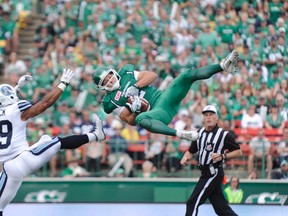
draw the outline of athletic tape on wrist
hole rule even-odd
[[[66,86],[65,84],[61,82],[58,86],[58,88],[60,88],[63,92],[65,90]]]

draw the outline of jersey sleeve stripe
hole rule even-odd
[[[27,109],[33,105],[29,102],[27,101],[22,101],[18,103],[18,107],[21,112]]]
[[[19,107],[20,105],[31,104],[29,101],[21,101],[19,102],[18,103]]]
[[[29,104],[28,105],[21,107],[19,107],[19,109],[21,112],[27,109],[33,105]]]
[[[28,101],[24,100],[20,101],[19,100],[18,104],[22,104],[29,103]]]
[[[18,106],[19,108],[27,106],[28,105],[32,105],[30,103],[27,103],[23,104],[18,104]]]

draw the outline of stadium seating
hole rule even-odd
[[[258,130],[259,129],[249,128],[245,129],[239,128],[235,128],[234,131],[237,136],[238,136],[237,140],[242,142],[244,141],[248,141],[252,138],[251,137],[257,136]],[[276,140],[281,139],[281,138],[283,135],[283,130],[277,129],[270,129],[264,128],[264,133],[266,137],[270,140]]]

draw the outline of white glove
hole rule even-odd
[[[135,84],[131,86],[126,90],[125,95],[125,97],[138,96],[139,96],[139,91],[140,91],[138,86]]]
[[[33,80],[33,77],[29,75],[24,75],[20,77],[16,86],[15,87],[16,90],[21,90],[19,89],[23,88],[27,81],[28,82],[29,82]]]
[[[74,71],[70,69],[63,69],[63,73],[61,78],[61,82],[62,82],[67,86],[70,82],[72,78],[74,75]]]
[[[134,96],[130,97],[130,98],[132,102],[132,104],[128,103],[125,104],[129,107],[129,108],[131,112],[135,113],[139,113],[141,110],[141,101],[138,96]]]

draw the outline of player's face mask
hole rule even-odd
[[[1,84],[0,87],[0,107],[4,107],[15,103],[19,101],[18,97],[17,96],[16,91],[11,85],[5,84]]]
[[[95,85],[99,88],[110,92],[115,90],[119,88],[120,88],[120,77],[118,73],[113,69],[111,68],[106,69],[108,70],[103,71],[99,77],[99,82]]]

